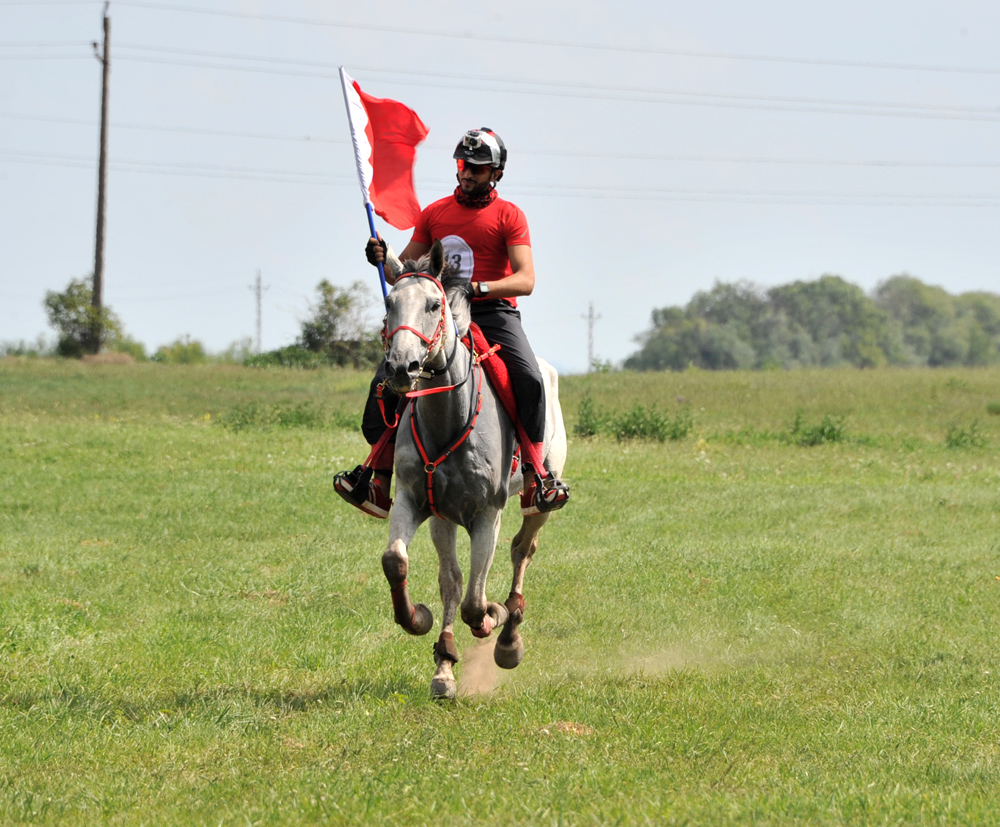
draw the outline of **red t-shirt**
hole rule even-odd
[[[436,238],[441,241],[448,262],[466,278],[477,281],[492,282],[513,274],[506,247],[518,245],[531,246],[527,221],[523,211],[512,203],[497,197],[489,206],[479,209],[463,207],[450,195],[431,204],[420,213],[413,231],[411,241],[430,246]],[[504,300],[516,306],[516,299],[510,298]]]

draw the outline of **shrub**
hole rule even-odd
[[[217,418],[217,423],[235,432],[251,430],[270,430],[274,428],[305,428],[309,429],[340,428],[359,431],[361,422],[360,414],[347,414],[341,409],[333,411],[309,402],[274,404],[269,405],[251,402],[236,407]]]
[[[202,344],[198,341],[186,336],[169,345],[161,346],[152,357],[152,361],[170,364],[202,364],[208,361],[208,356]]]
[[[97,354],[103,346],[123,337],[123,328],[120,320],[109,307],[95,308],[92,304],[92,288],[88,279],[72,279],[65,292],[47,291],[43,303],[50,325],[58,332],[57,355],[78,359],[85,353]]]
[[[0,342],[0,357],[11,356],[34,358],[46,357],[55,355],[54,347],[43,336],[39,336],[34,343],[29,343],[23,340]]]
[[[613,435],[619,442],[629,439],[655,440],[661,442],[668,440],[674,441],[685,438],[693,429],[693,418],[688,405],[681,406],[672,417],[658,409],[656,405],[647,408],[641,405],[637,405],[622,413],[609,415],[599,410],[588,394],[581,402],[574,432],[577,436],[592,437],[602,433]]]
[[[987,414],[995,416],[1000,416],[1000,402],[992,402],[987,404],[986,408]]]
[[[641,405],[637,405],[629,410],[613,418],[609,424],[610,429],[618,441],[629,439],[638,439],[655,440],[661,442],[668,440],[679,440],[687,436],[694,424],[688,408],[681,408],[672,419],[654,405],[648,409]]]
[[[605,428],[605,418],[597,412],[592,399],[588,393],[583,399],[580,404],[577,421],[574,426],[574,434],[581,437],[594,437]]]
[[[809,447],[827,443],[837,443],[842,442],[845,436],[844,417],[836,417],[826,414],[818,425],[806,425],[803,420],[803,413],[800,408],[796,414],[790,433],[793,441],[800,446]]]
[[[313,369],[330,365],[329,359],[322,353],[308,350],[298,345],[292,345],[272,351],[247,357],[244,364],[253,367],[286,367],[302,369]]]
[[[973,421],[968,429],[961,427],[954,423],[950,426],[946,435],[945,442],[946,447],[950,449],[979,448],[984,447],[987,442],[986,437],[978,431],[978,421]]]

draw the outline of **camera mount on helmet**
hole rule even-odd
[[[504,169],[507,157],[507,151],[502,139],[487,127],[467,131],[457,146],[453,155],[454,159],[473,164],[482,165],[487,164],[502,172]]]

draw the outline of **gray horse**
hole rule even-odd
[[[459,604],[462,619],[481,639],[502,626],[494,652],[495,663],[506,669],[517,667],[523,657],[524,643],[517,629],[524,615],[523,582],[525,570],[537,547],[539,531],[550,514],[526,516],[511,546],[513,572],[511,592],[504,604],[487,601],[485,590],[506,501],[522,487],[520,467],[511,475],[516,445],[515,428],[478,363],[460,340],[470,325],[470,305],[465,281],[450,272],[440,243],[435,243],[427,256],[408,263],[386,301],[386,384],[395,392],[412,396],[399,424],[395,456],[396,499],[390,515],[390,539],[381,563],[390,586],[396,622],[412,635],[425,635],[433,625],[432,613],[424,604],[412,604],[407,589],[408,564],[407,547],[421,524],[430,519],[430,533],[439,557],[439,584],[443,607],[442,630],[434,649],[436,668],[430,690],[437,699],[454,699],[457,688],[452,666],[459,660],[452,633]],[[551,366],[539,359],[545,385],[547,404],[544,450],[546,468],[561,476],[566,457],[567,440],[558,398],[558,376]],[[462,599],[463,576],[456,550],[457,526],[464,526],[471,539],[468,588]]]

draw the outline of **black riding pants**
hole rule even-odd
[[[542,376],[535,357],[522,327],[519,311],[503,300],[473,301],[472,319],[482,330],[490,345],[500,345],[498,355],[507,367],[515,397],[518,415],[527,437],[533,442],[541,443],[544,438],[545,412],[545,396]],[[372,381],[363,417],[362,431],[369,444],[375,444],[385,431],[386,427],[376,396],[377,385],[385,379],[385,360],[380,364]],[[383,404],[387,418],[392,422],[399,398],[387,388],[383,388]]]

